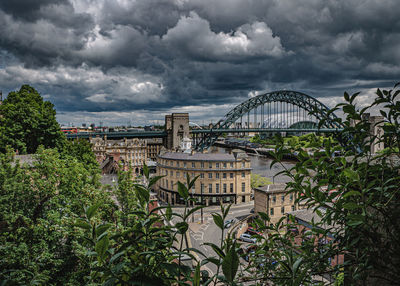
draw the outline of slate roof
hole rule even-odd
[[[288,215],[292,215],[297,219],[310,224],[311,224],[313,220],[315,224],[319,224],[318,227],[322,229],[330,229],[339,230],[339,232],[343,232],[337,224],[333,224],[321,223],[321,217],[313,210],[315,209],[300,209],[302,210],[291,211],[293,212],[288,212]],[[319,208],[319,210],[322,214],[326,213],[324,208]]]
[[[194,154],[179,152],[167,152],[159,155],[159,158],[166,159],[177,160],[198,161],[219,161],[234,162],[235,158],[233,154],[225,153],[194,153]]]
[[[286,183],[279,183],[275,184],[272,184],[261,187],[259,187],[255,188],[255,190],[263,192],[267,194],[281,193],[285,193],[286,192],[285,187],[286,189]]]

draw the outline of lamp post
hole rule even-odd
[[[201,206],[203,206],[203,191],[203,187],[201,187]],[[201,209],[201,222],[203,225],[203,207]]]
[[[192,223],[194,223],[194,214],[192,211]],[[195,193],[194,189],[192,189],[192,198],[194,198],[194,193]],[[195,206],[194,201],[190,202],[192,203],[192,210]]]

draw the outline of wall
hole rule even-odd
[[[250,171],[250,161],[243,159],[239,161],[227,162],[221,161],[217,162],[207,161],[197,161],[171,160],[160,157],[158,158],[157,174],[164,176],[158,183],[157,187],[160,199],[171,204],[177,204],[177,181],[186,182],[186,172],[192,178],[199,176],[193,188],[190,192],[197,199],[197,203],[201,203],[201,183],[204,187],[203,192],[203,203],[207,205],[217,204],[221,201],[224,203],[236,203],[247,202],[251,200]],[[242,183],[245,183],[245,192],[242,192]],[[212,184],[212,191],[210,194],[209,185]],[[233,188],[232,193],[230,187],[232,183]],[[224,184],[226,187],[226,192],[224,192]],[[217,193],[217,183],[219,189]],[[173,181],[173,187],[170,186]]]

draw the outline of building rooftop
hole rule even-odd
[[[321,217],[316,214],[313,209],[300,209],[302,210],[298,210],[287,213],[297,218],[309,223],[311,223],[313,220],[314,222],[315,223],[320,223],[321,221]],[[320,211],[323,213],[324,213],[324,211],[321,207]]]
[[[16,163],[18,160],[20,165],[27,164],[30,166],[33,166],[33,163],[36,159],[35,160],[32,154],[28,154],[26,155],[14,155],[14,162],[13,160],[12,164],[14,167]]]
[[[302,210],[298,210],[290,212],[287,214],[293,216],[297,219],[295,220],[300,220],[311,225],[313,221],[315,225],[316,223],[320,229],[332,229],[341,231],[338,225],[337,224],[333,224],[321,223],[322,219],[321,218],[314,210],[315,209],[300,209]],[[322,208],[317,209],[324,215],[326,210]]]
[[[263,192],[269,194],[279,193],[283,193],[286,192],[285,187],[286,189],[286,184],[284,183],[278,183],[276,184],[272,184],[261,187],[259,187],[255,188],[255,190]]]
[[[159,158],[165,159],[176,160],[199,161],[218,161],[233,162],[237,160],[246,159],[248,160],[248,156],[245,152],[240,150],[240,152],[224,153],[198,153],[176,152],[167,152],[159,154]]]

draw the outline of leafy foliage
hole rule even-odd
[[[76,213],[81,212],[82,206],[95,201],[107,206],[111,202],[108,196],[98,191],[99,185],[97,178],[92,176],[83,164],[72,158],[62,159],[56,150],[47,150],[39,149],[35,156],[32,165],[21,165],[17,162],[14,162],[12,153],[0,154],[0,246],[0,270],[0,280],[11,280],[15,283],[23,284],[72,285],[83,283],[86,270],[83,263],[79,258],[79,249],[76,244],[79,234],[73,228],[70,223],[74,218]]]
[[[282,142],[277,145],[274,164],[279,162],[285,152],[298,152],[299,161],[293,169],[283,171],[294,180],[288,184],[288,189],[297,195],[297,201],[317,214],[320,218],[320,222],[315,222],[310,233],[314,236],[329,233],[334,238],[334,242],[324,253],[345,253],[345,263],[333,268],[328,265],[319,269],[337,276],[344,270],[344,280],[355,286],[361,281],[367,281],[371,283],[396,284],[399,279],[399,265],[400,250],[398,239],[400,228],[399,214],[400,156],[398,152],[400,133],[399,125],[400,107],[397,97],[400,90],[386,90],[382,91],[378,89],[376,98],[371,106],[359,110],[355,104],[356,94],[351,95],[345,94],[346,102],[338,105],[336,109],[341,108],[345,114],[345,120],[338,119],[345,127],[341,135],[343,146],[334,146],[330,140],[325,139],[314,147],[325,150],[316,159],[293,144],[289,149],[282,148]],[[370,135],[371,124],[366,113],[371,107],[382,107],[381,113],[382,117],[381,122],[384,135]],[[379,154],[371,154],[371,145],[386,142],[386,152]],[[338,151],[345,156],[339,157],[334,156]],[[313,253],[311,248],[303,254]]]
[[[5,146],[9,146],[15,150],[18,150],[21,154],[26,153],[35,153],[40,144],[47,148],[59,147],[63,144],[65,137],[60,128],[55,116],[56,112],[52,103],[44,100],[36,90],[28,85],[23,85],[19,91],[10,93],[0,106],[0,152],[6,152]]]
[[[86,168],[90,170],[95,173],[99,173],[99,165],[94,154],[92,150],[92,144],[88,140],[82,139],[72,140],[70,141],[66,140],[64,141],[60,151],[60,154],[62,157],[71,156],[75,158],[86,166]]]
[[[253,189],[259,187],[265,186],[273,183],[265,177],[262,176],[258,174],[252,173],[251,176],[251,188]]]

